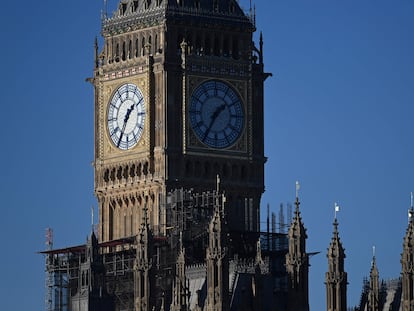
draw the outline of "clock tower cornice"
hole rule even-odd
[[[148,10],[129,15],[125,15],[115,16],[111,18],[106,18],[102,20],[102,28],[101,33],[103,37],[107,37],[131,32],[136,30],[145,29],[156,26],[163,25],[165,22],[165,10],[162,8],[152,10]]]
[[[237,6],[229,7],[225,5],[214,8],[213,5],[207,7],[203,6],[197,7],[197,5],[174,5],[165,0],[161,3],[152,3],[148,6],[134,7],[133,0],[126,3],[121,3],[118,9],[111,18],[104,13],[102,19],[102,34],[104,37],[128,32],[135,30],[171,22],[175,24],[192,25],[198,25],[202,27],[207,27],[211,29],[216,27],[221,30],[226,29],[241,32],[252,32],[256,31],[255,20],[254,14],[246,14]]]

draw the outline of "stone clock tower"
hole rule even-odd
[[[144,210],[148,211],[148,221],[155,235],[165,235],[165,196],[168,191],[177,188],[193,189],[199,192],[215,189],[216,179],[220,175],[220,188],[225,191],[227,200],[225,214],[230,231],[259,231],[259,216],[260,200],[264,185],[263,83],[267,76],[263,71],[262,39],[258,49],[253,45],[254,19],[243,12],[236,0],[121,0],[112,16],[104,14],[102,25],[103,47],[101,51],[96,46],[96,65],[93,81],[95,89],[95,191],[99,204],[99,231],[101,242],[138,234]]]

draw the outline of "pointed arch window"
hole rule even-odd
[[[123,42],[122,47],[122,60],[125,61],[126,59],[126,44],[127,43]]]
[[[159,53],[158,40],[158,36],[156,33],[155,37],[154,48],[155,54],[158,54]]]
[[[115,55],[115,61],[118,62],[119,62],[120,58],[119,60],[119,45],[117,42],[116,46]]]
[[[137,38],[135,41],[135,57],[139,57],[139,41]]]

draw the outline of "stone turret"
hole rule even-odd
[[[329,247],[327,256],[328,260],[328,272],[326,273],[325,280],[327,295],[327,311],[347,311],[347,274],[344,269],[345,252],[339,237],[338,228],[338,222],[335,216],[333,237]]]
[[[189,311],[189,295],[190,297],[189,288],[189,282],[185,274],[185,249],[182,243],[182,234],[180,234],[180,240],[179,253],[177,258],[175,276],[173,287],[172,299],[173,299],[171,306],[171,311]]]
[[[309,311],[308,283],[309,267],[309,257],[306,251],[306,242],[307,236],[305,228],[300,215],[300,202],[297,194],[295,205],[296,205],[294,220],[293,220],[288,233],[289,245],[289,251],[286,257],[286,268],[288,275],[288,310],[293,311]]]
[[[380,291],[379,284],[379,273],[377,268],[375,254],[373,257],[370,273],[369,293],[368,294],[368,311],[379,311],[379,295]]]
[[[149,226],[146,209],[144,212],[144,217],[138,236],[137,234],[136,243],[137,247],[136,252],[136,256],[134,265],[135,291],[134,289],[135,297],[135,310],[144,311],[152,311],[151,291],[153,278],[151,278],[152,258],[151,254],[152,240],[152,233]]]
[[[207,249],[206,259],[207,265],[207,294],[206,311],[225,311],[229,310],[229,266],[226,242],[227,237],[224,228],[224,217],[223,209],[225,201],[224,195],[220,196],[217,190],[214,214],[209,225],[209,245]]]

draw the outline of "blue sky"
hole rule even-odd
[[[267,202],[276,213],[280,203],[294,202],[296,179],[301,183],[300,199],[303,219],[308,231],[308,250],[322,252],[311,259],[310,278],[311,311],[325,310],[324,274],[327,268],[326,251],[332,235],[333,205],[337,201],[342,208],[338,215],[340,235],[348,257],[345,263],[349,281],[348,306],[357,305],[364,276],[368,275],[372,254],[372,246],[376,245],[378,267],[382,278],[399,277],[402,242],[407,223],[407,210],[410,204],[410,191],[414,191],[414,141],[413,137],[414,99],[414,18],[414,2],[407,0],[384,1],[278,0],[271,1],[259,0],[254,2],[256,6],[258,32],[263,30],[266,70],[274,75],[266,81],[265,125],[266,137],[266,192],[263,197],[263,218]],[[44,249],[45,227],[54,227],[55,247],[83,243],[90,230],[90,208],[97,205],[93,195],[93,89],[84,79],[92,75],[94,36],[99,35],[102,1],[72,0],[62,4],[52,0],[36,1],[23,0],[18,2],[5,1],[0,12],[2,76],[1,81],[2,134],[0,191],[2,211],[0,228],[3,239],[0,261],[3,271],[0,280],[0,302],[4,310],[44,310],[44,272],[43,257],[35,252]],[[243,0],[240,4],[248,10],[249,1]]]

